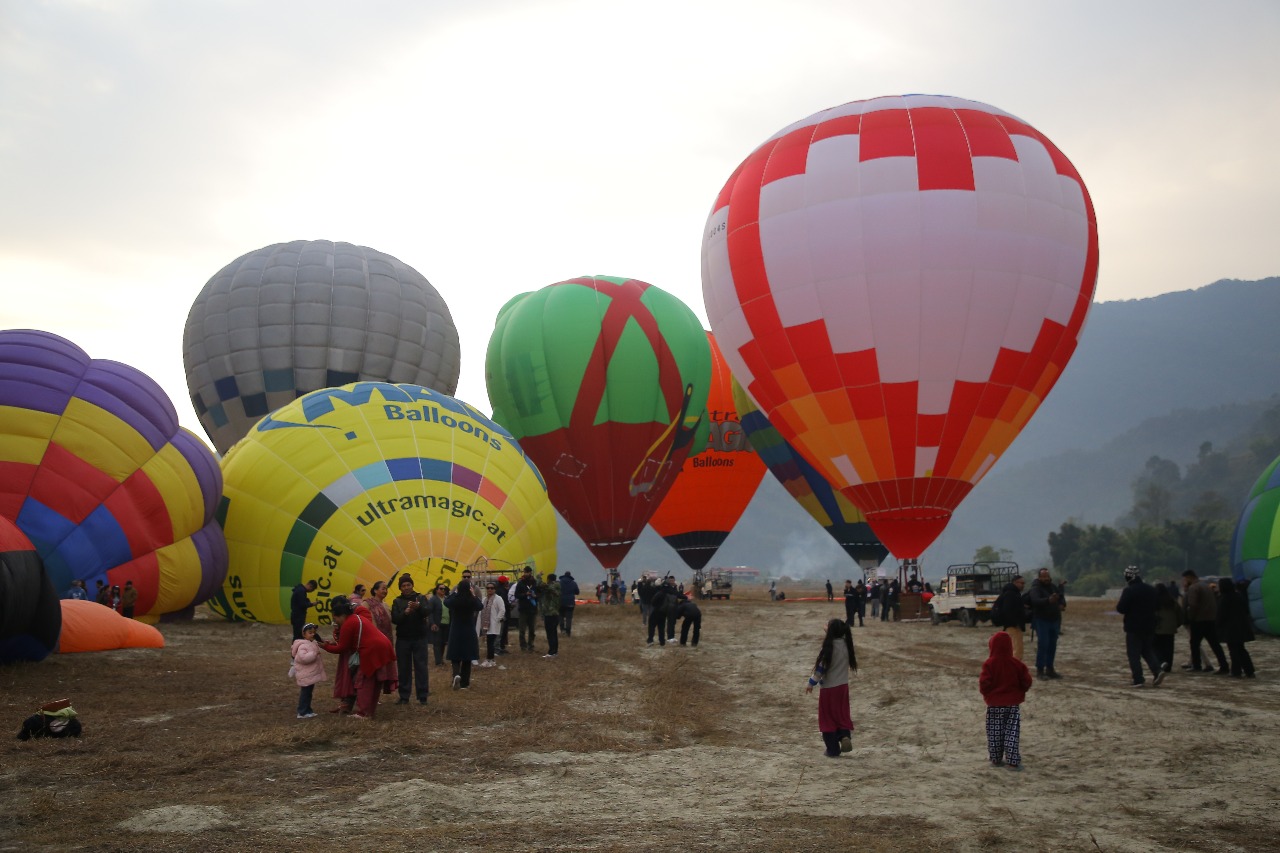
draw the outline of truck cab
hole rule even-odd
[[[1017,563],[1005,561],[992,561],[950,565],[938,592],[930,601],[931,619],[934,624],[955,620],[968,628],[990,620],[991,609],[1003,589],[1019,571]]]

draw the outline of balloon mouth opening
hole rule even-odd
[[[867,520],[883,545],[898,559],[917,559],[944,530],[951,518],[950,511],[939,509],[924,515],[919,509],[912,510],[908,508],[867,513]]]

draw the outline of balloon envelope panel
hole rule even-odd
[[[61,605],[63,629],[58,645],[59,654],[101,651],[128,648],[164,648],[163,634],[153,626],[122,616],[110,608],[93,602],[81,600],[62,600]]]
[[[707,314],[732,371],[774,426],[834,486],[864,511],[881,539],[898,557],[917,557],[944,528],[953,510],[1007,448],[1052,388],[1073,353],[1091,303],[1098,267],[1097,228],[1091,199],[1076,169],[1045,136],[1014,116],[978,102],[943,96],[911,95],[855,102],[815,114],[781,131],[748,156],[720,191],[703,234],[703,287]]]
[[[56,647],[62,624],[58,596],[33,545],[12,521],[0,515],[0,665],[18,661],[40,661]]]
[[[179,426],[173,405],[155,382],[134,368],[116,362],[92,359],[68,340],[39,331],[0,331],[0,514],[15,521],[35,546],[59,595],[78,577],[91,592],[97,580],[122,587],[130,579],[139,592],[135,615],[161,614],[182,610],[207,599],[221,586],[226,570],[225,541],[213,517],[223,483],[215,458],[200,440]]]
[[[189,391],[199,419],[219,452],[226,453],[260,418],[310,391],[366,380],[417,384],[452,394],[458,382],[460,357],[458,333],[443,298],[421,274],[394,257],[366,247],[328,241],[295,241],[268,246],[240,257],[216,274],[195,299],[186,322],[183,351]]]
[[[770,471],[790,494],[845,550],[853,559],[863,565],[879,565],[888,554],[888,549],[880,542],[863,514],[843,495],[832,488],[817,470],[801,457],[770,423],[735,381],[732,385],[732,392],[745,434]]]
[[[1271,634],[1280,634],[1280,457],[1261,474],[1248,497],[1233,536],[1231,548],[1232,573],[1235,580],[1247,583],[1246,593],[1255,629]]]
[[[620,564],[669,488],[688,454],[704,447],[709,428],[704,416],[712,362],[705,332],[694,313],[674,296],[638,280],[597,276],[560,282],[509,301],[500,311],[486,357],[486,381],[495,421],[509,428],[546,477],[552,502],[605,568]]]
[[[705,567],[736,524],[749,503],[765,473],[765,465],[752,449],[743,431],[732,393],[732,378],[713,336],[709,332],[707,336],[712,356],[712,381],[707,403],[707,418],[710,428],[709,443],[704,451],[686,458],[679,474],[649,522],[651,527],[673,547],[689,567],[696,570]]]
[[[542,477],[507,431],[464,402],[421,386],[380,383],[356,383],[312,393],[263,419],[223,460],[226,485],[222,516],[232,562],[227,581],[212,609],[230,618],[277,623],[289,622],[289,599],[293,587],[310,579],[318,582],[319,621],[327,621],[331,596],[349,593],[356,583],[390,582],[400,572],[408,572],[421,590],[437,580],[451,580],[482,558],[496,568],[532,563],[542,572],[555,570],[556,522]]]

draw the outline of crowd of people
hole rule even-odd
[[[134,618],[139,594],[131,579],[127,580],[124,585],[107,584],[99,578],[96,582],[96,587],[92,600],[115,611],[126,618]],[[89,600],[89,596],[85,583],[82,579],[74,579],[71,583],[69,590],[62,596],[66,599],[75,600]]]
[[[1126,583],[1115,608],[1122,615],[1132,687],[1143,687],[1146,683],[1145,664],[1153,686],[1159,686],[1174,666],[1175,635],[1185,624],[1189,635],[1189,662],[1181,666],[1182,670],[1248,678],[1254,678],[1254,665],[1245,644],[1255,639],[1244,591],[1229,578],[1212,581],[1201,580],[1193,569],[1182,572],[1180,585],[1174,582],[1147,584],[1137,566],[1129,566],[1124,573]],[[1015,576],[1005,587],[991,609],[991,623],[1010,637],[1013,656],[1023,658],[1023,637],[1029,625],[1036,642],[1036,675],[1051,679],[1061,678],[1054,665],[1063,612],[1067,607],[1065,583],[1055,583],[1048,568],[1040,568],[1029,590],[1021,576]]]
[[[665,646],[668,641],[674,641],[676,634],[676,623],[681,622],[679,644],[696,646],[700,643],[702,615],[693,595],[686,593],[682,585],[678,585],[674,576],[668,575],[660,581],[651,575],[638,579],[633,588],[635,598],[639,605],[643,625],[647,631],[646,645],[652,645],[656,635],[659,646]]]
[[[431,663],[438,668],[449,662],[452,689],[470,689],[473,667],[494,668],[498,656],[507,654],[511,623],[515,620],[521,652],[536,654],[538,618],[544,632],[547,651],[542,657],[551,661],[558,657],[560,635],[571,636],[573,611],[579,588],[571,573],[536,578],[531,567],[526,567],[514,584],[505,574],[478,584],[469,570],[463,570],[457,585],[437,584],[430,593],[420,593],[407,573],[393,580],[400,593],[388,608],[389,585],[381,580],[368,590],[358,583],[349,595],[331,597],[327,606],[333,623],[331,639],[322,639],[319,625],[307,620],[317,586],[314,580],[294,586],[291,597],[291,620],[293,631],[291,672],[299,688],[297,719],[318,716],[312,705],[315,685],[328,680],[322,651],[337,656],[333,695],[338,700],[333,712],[364,720],[375,717],[380,695],[397,695],[397,704],[429,703]],[[484,637],[484,656],[482,662],[480,638]]]

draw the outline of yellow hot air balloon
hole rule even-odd
[[[533,564],[540,573],[555,570],[557,524],[542,476],[508,432],[465,402],[421,386],[366,382],[312,392],[266,417],[222,459],[226,495],[220,513],[227,540],[231,567],[223,591],[210,607],[228,618],[287,624],[291,590],[301,582],[317,581],[318,622],[327,622],[331,597],[348,594],[358,582],[367,586],[408,572],[420,589],[456,578],[464,567],[479,565],[494,569]]]

